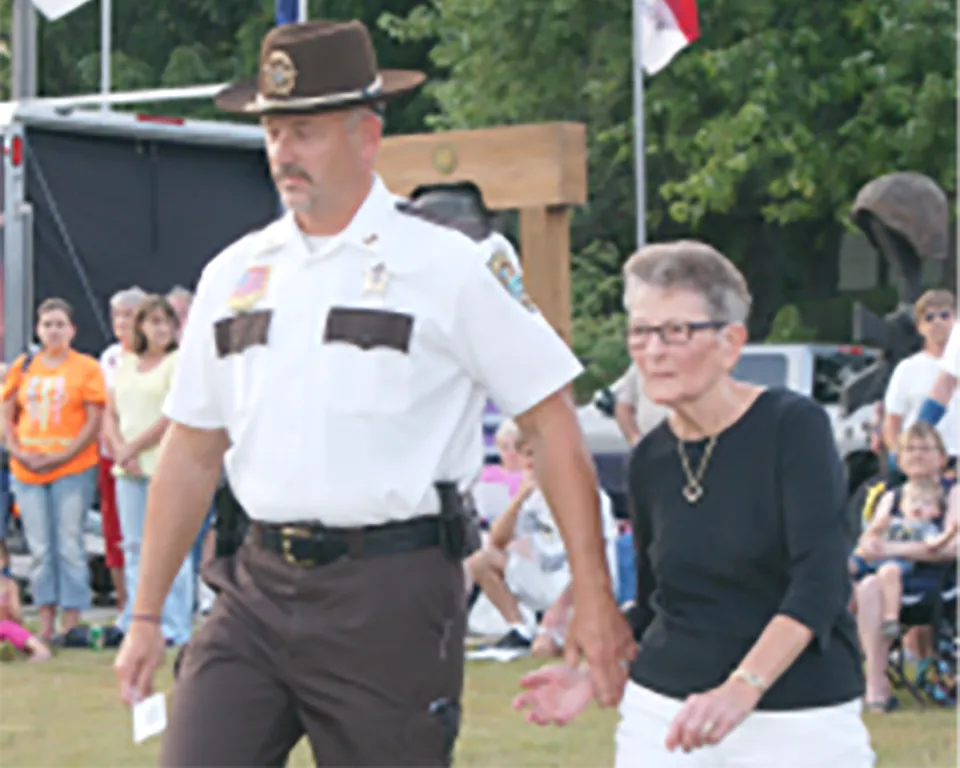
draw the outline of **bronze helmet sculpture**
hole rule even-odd
[[[949,208],[946,194],[930,177],[914,172],[896,172],[879,177],[862,186],[853,205],[852,216],[854,222],[895,271],[898,291],[898,308],[881,318],[859,303],[854,305],[853,335],[857,342],[880,348],[882,355],[881,360],[847,383],[841,396],[842,405],[847,413],[882,398],[893,370],[899,362],[919,349],[923,342],[914,324],[912,305],[921,294],[921,269],[923,260],[947,260],[949,238]]]
[[[919,296],[921,261],[925,259],[946,260],[948,251],[949,213],[946,194],[930,177],[914,172],[898,172],[879,177],[862,186],[853,205],[852,218],[874,246],[896,269],[900,276],[899,297],[901,304],[913,303]]]

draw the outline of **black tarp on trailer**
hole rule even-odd
[[[26,197],[34,207],[34,303],[57,295],[75,307],[77,327],[76,349],[97,355],[110,341],[108,301],[113,292],[136,284],[148,291],[164,293],[177,284],[193,289],[203,266],[230,242],[277,217],[279,205],[262,150],[162,140],[65,132],[27,125],[26,133]]]

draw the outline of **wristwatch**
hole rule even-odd
[[[737,668],[730,676],[730,680],[739,680],[756,689],[761,695],[767,691],[768,685],[762,677],[744,668]]]

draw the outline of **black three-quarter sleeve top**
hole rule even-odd
[[[693,505],[682,496],[685,480],[678,452],[678,441],[665,422],[651,432],[633,449],[627,473],[638,561],[638,591],[632,621],[641,647],[631,667],[631,680],[662,695],[680,699],[719,686],[737,667],[774,616],[786,615],[809,627],[815,638],[791,667],[770,687],[757,708],[764,710],[790,710],[834,705],[862,697],[864,685],[855,621],[847,610],[851,586],[847,571],[850,538],[845,526],[845,479],[826,412],[814,402],[789,390],[773,389],[763,392],[740,420],[720,434],[702,481],[704,495]],[[698,469],[707,442],[684,443],[694,473]]]

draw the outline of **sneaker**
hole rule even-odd
[[[900,707],[900,700],[895,696],[890,696],[885,700],[870,702],[865,702],[864,706],[864,710],[869,713],[876,714],[888,714],[894,712]]]
[[[492,647],[502,649],[514,649],[518,650],[531,648],[532,644],[531,639],[515,628],[510,630],[498,641]]]
[[[124,631],[115,625],[111,625],[103,627],[103,642],[105,648],[119,648],[124,638]]]

